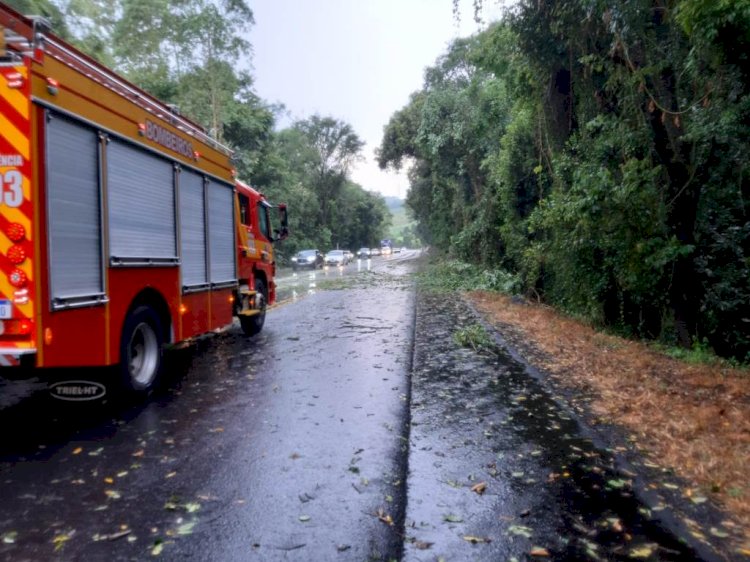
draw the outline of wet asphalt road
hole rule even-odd
[[[7,412],[2,427],[15,429],[15,437],[5,443],[1,459],[0,556],[6,560],[140,560],[156,555],[166,559],[221,560],[271,560],[386,559],[399,556],[402,544],[392,521],[403,515],[408,387],[413,331],[414,292],[409,277],[369,273],[357,288],[316,292],[270,312],[262,334],[250,341],[235,329],[178,355],[167,388],[144,405],[82,405],[56,404],[39,392]],[[309,292],[310,275],[303,274],[305,294]]]
[[[698,556],[663,528],[662,520],[636,498],[632,476],[616,470],[611,452],[596,446],[568,408],[500,347],[490,354],[467,349],[455,342],[455,332],[474,326],[478,320],[461,300],[447,295],[417,295],[412,280],[415,252],[317,272],[281,272],[279,294],[285,303],[269,312],[263,333],[249,340],[236,329],[171,355],[171,367],[163,389],[141,405],[120,401],[69,405],[47,397],[44,381],[0,381],[0,422],[4,435],[0,448],[0,550],[1,560],[416,560],[692,560]],[[91,378],[106,381],[107,373],[79,370],[54,374],[58,378]]]

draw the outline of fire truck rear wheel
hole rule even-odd
[[[162,358],[162,337],[161,324],[157,315],[149,306],[140,306],[131,312],[126,321],[122,335],[120,367],[124,384],[127,389],[139,393],[146,393],[154,388],[161,370]]]
[[[240,316],[241,327],[245,335],[249,336],[253,336],[259,333],[262,329],[264,325],[266,313],[266,306],[268,294],[265,284],[262,279],[255,279],[255,290],[258,294],[256,298],[262,299],[260,304],[261,312],[258,314],[248,317]]]

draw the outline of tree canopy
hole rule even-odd
[[[462,258],[515,273],[518,289],[590,320],[630,334],[685,345],[710,346],[723,355],[750,360],[750,233],[747,162],[750,114],[748,39],[750,35],[750,1],[642,0],[625,3],[583,0],[522,0],[502,20],[469,39],[456,40],[426,73],[424,85],[389,121],[379,151],[379,165],[398,167],[409,161],[411,186],[407,201],[420,222],[421,231],[436,247]],[[481,15],[482,1],[474,3]]]
[[[254,90],[250,63],[252,51],[249,36],[255,19],[247,0],[5,0],[22,13],[44,15],[52,21],[54,31],[150,93],[202,125],[209,133],[234,149],[238,173],[273,200],[289,204],[291,235],[278,253],[283,260],[298,249],[316,247],[325,250],[335,246],[352,248],[373,245],[386,234],[391,218],[382,196],[367,191],[350,180],[351,166],[360,158],[363,144],[350,124],[331,116],[314,115],[296,122],[286,129],[276,130],[278,109],[259,98]]]

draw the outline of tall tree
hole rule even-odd
[[[352,128],[349,124],[331,117],[322,117],[317,114],[307,119],[296,122],[293,127],[300,132],[315,150],[317,155],[314,172],[314,187],[319,196],[320,208],[320,222],[324,224],[330,224],[332,220],[332,203],[339,195],[345,183],[352,164],[361,157],[361,151],[364,145]]]
[[[244,0],[198,0],[182,3],[178,11],[183,24],[180,28],[178,49],[180,66],[188,69],[188,79],[202,86],[188,91],[197,98],[183,96],[183,102],[195,112],[203,110],[202,120],[207,123],[211,133],[219,139],[225,138],[223,128],[231,109],[234,93],[253,84],[248,71],[240,71],[238,62],[244,57],[249,62],[251,55],[251,46],[245,37],[254,22],[252,11]]]

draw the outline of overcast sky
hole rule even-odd
[[[462,10],[460,27],[453,17],[452,0],[249,0],[256,22],[250,37],[254,50],[253,61],[256,91],[265,101],[283,103],[289,112],[291,120],[306,118],[316,113],[337,118],[351,124],[358,135],[366,144],[364,151],[365,160],[351,173],[354,180],[368,190],[405,198],[408,183],[405,175],[381,172],[374,161],[373,151],[380,144],[384,127],[393,113],[405,106],[411,93],[421,88],[424,69],[434,63],[454,38],[477,32],[471,0],[460,0]],[[494,0],[486,0],[485,19],[497,18],[501,9]]]

